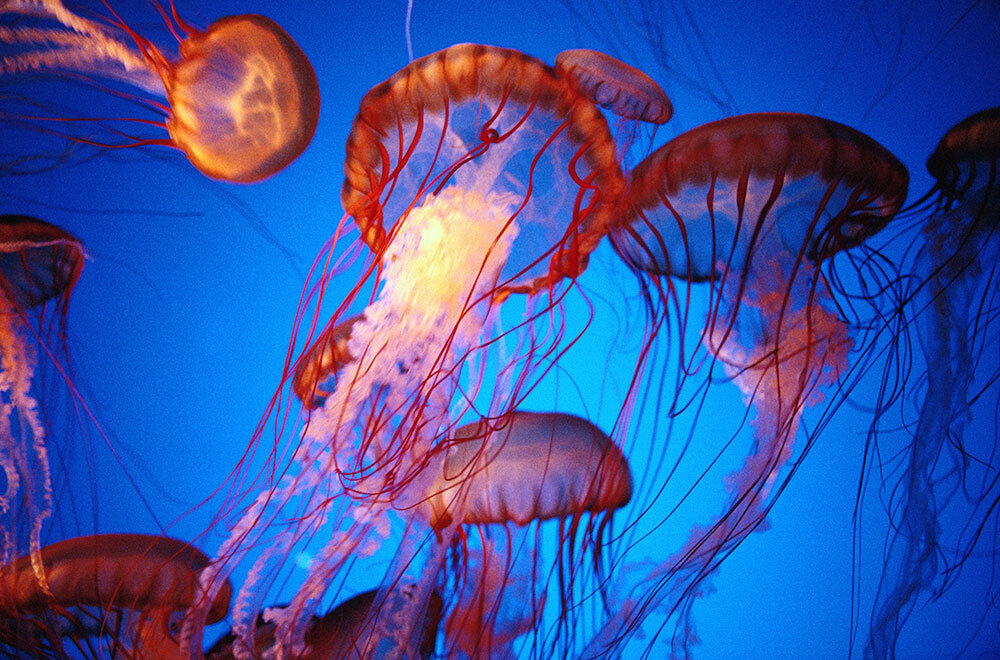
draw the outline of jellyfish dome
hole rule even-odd
[[[588,49],[575,49],[561,52],[556,59],[556,70],[571,80],[575,87],[598,104],[611,110],[614,114],[627,119],[635,119],[654,124],[665,124],[673,115],[673,104],[660,86],[645,73],[604,53]]]
[[[150,102],[166,116],[162,124],[170,137],[134,138],[129,144],[160,144],[180,149],[205,176],[230,182],[251,183],[272,176],[300,155],[312,138],[318,120],[319,106],[318,84],[312,66],[293,39],[272,20],[255,14],[220,18],[202,32],[178,20],[169,26],[179,40],[179,60],[173,61],[111,11],[112,19],[94,20],[75,15],[58,0],[17,0],[0,5],[0,15],[34,19],[42,27],[17,24],[0,26],[0,76],[36,71],[76,72],[89,77],[116,80],[138,88],[167,103]],[[155,122],[136,118],[132,125]],[[84,143],[99,144],[91,138],[80,138]]]

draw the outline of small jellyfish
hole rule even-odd
[[[673,652],[685,657],[696,639],[692,614],[693,601],[704,592],[722,559],[765,521],[777,480],[791,456],[803,409],[822,400],[824,387],[837,381],[848,370],[848,356],[854,344],[848,323],[839,316],[832,286],[821,268],[838,252],[857,245],[882,228],[895,215],[905,199],[908,177],[905,167],[879,143],[849,127],[817,117],[785,113],[741,115],[707,124],[677,136],[633,169],[622,228],[614,235],[614,246],[645,284],[649,300],[669,295],[676,279],[693,288],[675,297],[682,302],[695,293],[694,282],[708,282],[709,314],[700,342],[710,355],[709,374],[719,363],[752,410],[753,449],[741,468],[726,478],[728,506],[709,526],[693,528],[685,545],[646,578],[621,607],[616,621],[595,639],[591,652],[622,642],[642,617],[656,609],[680,616]],[[683,361],[681,380],[698,371],[696,360]],[[686,323],[682,304],[676,309],[681,323]],[[667,312],[669,297],[655,309]]]
[[[156,144],[178,148],[205,176],[230,182],[251,183],[269,177],[287,166],[305,149],[314,134],[319,114],[319,85],[311,64],[291,37],[271,19],[256,14],[220,18],[202,32],[173,17],[175,24],[168,25],[179,42],[179,59],[173,60],[129,26],[109,7],[112,17],[97,21],[75,15],[58,0],[14,0],[0,4],[0,14],[33,19],[42,23],[0,25],[0,76],[36,71],[50,71],[120,81],[150,93],[149,105],[163,114],[162,126],[170,137],[135,138],[125,145]],[[133,125],[161,123],[135,118]],[[97,144],[91,137],[80,137],[80,141]],[[128,132],[114,131],[122,137]]]
[[[72,657],[64,648],[71,644],[81,653],[99,655],[87,638],[102,637],[110,654],[161,660],[179,660],[183,657],[173,636],[175,617],[203,597],[197,576],[210,562],[205,555],[187,543],[165,537],[136,534],[106,534],[69,539],[43,547],[39,554],[46,580],[40,583],[33,568],[34,558],[26,556],[0,566],[0,612],[9,620],[0,626],[0,646],[20,657]],[[220,621],[228,611],[231,589],[227,581],[217,591],[207,609],[209,622]]]
[[[59,342],[65,339],[62,332],[70,296],[83,267],[85,253],[79,241],[61,229],[31,217],[15,215],[0,215],[0,368],[0,461],[4,474],[4,486],[0,496],[0,562],[9,562],[22,553],[28,552],[33,561],[35,579],[44,587],[45,579],[39,556],[42,524],[52,513],[52,488],[45,428],[32,388],[40,348],[51,358],[55,347],[48,344],[54,327]]]
[[[454,542],[455,565],[451,571],[457,598],[450,606],[445,629],[448,656],[507,657],[512,653],[511,643],[538,625],[546,600],[548,576],[558,573],[559,625],[534,641],[553,655],[567,657],[574,637],[567,633],[582,616],[588,596],[600,591],[607,576],[601,573],[601,553],[607,551],[607,533],[613,512],[630,502],[633,482],[629,464],[613,441],[591,422],[570,414],[515,411],[501,418],[465,425],[456,430],[452,441],[441,447],[445,454],[425,502],[421,504],[436,530],[457,522],[462,526]],[[553,567],[544,566],[539,522],[558,519],[558,546]],[[594,584],[582,579],[588,556],[596,571]],[[571,612],[566,605],[571,602],[576,604]]]
[[[599,105],[626,119],[635,119],[654,124],[664,124],[674,115],[671,101],[659,85],[643,72],[602,52],[586,49],[574,49],[561,52],[556,58],[555,70],[571,80],[576,88]]]
[[[349,318],[335,326],[327,327],[299,359],[292,385],[295,394],[305,406],[313,408],[322,406],[328,396],[335,388],[340,370],[353,361],[348,345],[353,325],[363,319],[362,315]]]
[[[964,433],[975,403],[1000,376],[995,362],[981,361],[984,347],[996,344],[997,265],[1000,261],[1000,175],[1000,108],[992,108],[970,116],[950,129],[942,138],[926,164],[937,183],[924,199],[932,203],[911,270],[919,284],[910,296],[917,335],[926,360],[926,389],[909,447],[906,468],[893,492],[900,495],[898,506],[892,507],[893,525],[875,607],[866,658],[894,658],[898,635],[921,594],[933,590],[936,597],[948,586],[947,576],[975,546],[997,500],[993,473],[976,479],[976,465],[991,465],[996,446],[995,434],[983,451],[968,443]],[[941,512],[964,497],[971,507],[960,539],[942,543]],[[942,569],[941,562],[953,562]]]

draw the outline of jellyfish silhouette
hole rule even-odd
[[[999,377],[995,362],[982,364],[987,372],[977,374],[983,349],[997,340],[995,321],[1000,242],[996,233],[1000,214],[1000,107],[974,114],[953,127],[942,138],[926,166],[937,182],[925,198],[931,201],[930,213],[922,229],[919,250],[910,269],[918,285],[911,295],[913,319],[926,364],[926,389],[907,454],[907,463],[894,494],[900,499],[892,509],[893,523],[865,657],[893,658],[899,633],[921,594],[933,591],[937,596],[947,588],[951,577],[979,539],[996,504],[995,475],[976,479],[974,465],[990,463],[988,457],[995,449],[995,436],[982,457],[965,440],[965,427],[971,416],[971,407]],[[968,498],[971,508],[960,539],[942,544],[942,525],[939,515],[956,499]]]
[[[602,553],[608,553],[607,531],[614,511],[629,503],[633,491],[630,467],[619,449],[601,430],[585,419],[568,414],[515,411],[499,419],[468,424],[457,429],[451,442],[441,448],[444,455],[426,501],[421,504],[436,530],[458,521],[462,525],[454,541],[453,586],[443,590],[456,596],[450,603],[445,630],[448,657],[513,657],[513,641],[534,630],[532,657],[570,656],[577,622],[608,576],[601,573]],[[547,578],[558,574],[558,625],[537,630],[547,599]],[[558,519],[558,541],[552,566],[543,563],[543,539],[538,522]],[[588,562],[598,570],[592,583],[582,578]],[[525,649],[516,657],[529,657]]]
[[[394,520],[410,519],[415,503],[426,494],[428,457],[469,411],[490,419],[512,409],[561,338],[556,310],[566,287],[559,284],[583,272],[589,255],[606,232],[624,183],[607,124],[599,109],[542,62],[514,50],[465,43],[418,59],[364,95],[347,144],[341,200],[370,253],[359,282],[333,316],[318,341],[328,346],[364,287],[373,287],[362,317],[351,321],[345,349],[326,362],[340,368],[322,407],[309,412],[290,467],[277,468],[286,476],[243,508],[219,554],[220,565],[231,566],[253,546],[267,546],[253,565],[234,605],[234,634],[248,637],[262,597],[257,587],[300,544],[321,535],[324,539],[295,598],[274,618],[278,643],[298,650],[317,603],[344,562],[376,553]],[[526,318],[513,333],[498,328],[497,308],[513,294],[526,294]],[[298,362],[306,371],[294,388],[310,397],[323,373],[324,351],[316,348]],[[484,374],[494,356],[501,362],[484,400],[485,415],[475,408]],[[412,644],[406,624],[373,630],[374,638],[385,639],[393,628],[402,645]],[[275,522],[282,508],[296,511],[292,531]],[[426,522],[407,520],[414,540],[431,533]],[[518,348],[505,357],[497,347],[505,335],[516,337]],[[431,592],[427,586],[412,608],[422,608]],[[557,326],[536,335],[534,321]],[[346,230],[337,230],[330,250]],[[403,613],[384,605],[381,611]]]
[[[69,539],[43,547],[38,555],[46,579],[40,582],[35,571],[35,557],[24,556],[0,567],[0,611],[5,619],[0,625],[0,647],[16,658],[70,658],[68,648],[87,657],[104,657],[104,653],[161,660],[179,660],[184,657],[173,637],[174,617],[203,597],[197,575],[210,563],[207,557],[189,544],[166,537],[137,534],[106,534]],[[220,621],[228,611],[231,589],[228,582],[222,584],[207,607],[210,622]]]
[[[628,222],[613,236],[616,249],[647,285],[647,297],[665,301],[658,309],[665,314],[673,295],[680,323],[686,323],[684,303],[694,291],[677,293],[669,279],[709,283],[709,315],[700,341],[712,357],[709,370],[719,363],[753,410],[753,449],[739,470],[727,477],[728,505],[709,526],[693,528],[684,546],[639,582],[604,633],[597,636],[588,652],[595,653],[624,642],[641,618],[654,610],[679,615],[678,630],[672,639],[675,654],[686,657],[697,638],[692,617],[693,602],[709,588],[710,578],[726,555],[764,522],[776,481],[791,456],[803,409],[823,399],[822,387],[834,382],[846,371],[853,342],[848,325],[839,316],[831,287],[820,267],[837,252],[856,245],[881,228],[897,212],[905,198],[908,176],[903,165],[875,141],[849,127],[809,115],[769,113],[737,116],[707,124],[677,136],[633,169],[624,215]],[[682,365],[682,380],[698,370],[693,356]]]
[[[248,184],[269,177],[285,167],[305,149],[314,134],[319,112],[319,90],[311,64],[291,37],[271,19],[257,15],[224,17],[202,32],[161,10],[162,17],[179,42],[180,60],[174,61],[126,24],[109,6],[110,18],[90,19],[73,14],[60,0],[14,0],[0,5],[0,14],[23,19],[0,27],[0,76],[37,71],[67,72],[84,76],[83,80],[108,79],[122,82],[151,94],[145,105],[162,115],[163,120],[133,119],[128,130],[111,129],[112,138],[126,141],[107,144],[82,136],[74,139],[99,146],[165,145],[182,150],[193,165],[210,178]],[[160,125],[170,137],[138,137],[132,131],[143,125]],[[109,88],[108,94],[123,95]]]
[[[366,640],[359,639],[366,616],[379,595],[378,590],[370,590],[351,597],[323,616],[313,616],[305,636],[309,651],[297,660],[321,660],[347,657],[353,647],[365,646]],[[419,657],[427,659],[433,656],[443,603],[440,595],[435,592],[428,603],[419,651]],[[274,646],[275,625],[260,619],[253,640],[253,652],[259,656]],[[229,660],[235,658],[233,646],[239,640],[230,632],[219,639],[205,654],[206,660]]]
[[[52,486],[46,442],[46,428],[31,388],[40,349],[48,353],[47,359],[55,356],[57,347],[50,340],[64,341],[63,328],[69,299],[83,266],[84,252],[79,241],[61,229],[27,216],[3,215],[0,219],[0,372],[0,464],[4,470],[5,484],[0,500],[0,561],[7,563],[26,551],[32,559],[35,578],[44,589],[45,579],[39,556],[43,521],[52,514]]]

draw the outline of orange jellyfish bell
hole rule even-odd
[[[150,104],[165,113],[164,125],[170,139],[134,137],[130,144],[161,144],[182,150],[195,167],[211,178],[240,183],[257,182],[283,169],[305,149],[314,134],[319,114],[319,90],[313,67],[292,38],[271,19],[257,15],[224,17],[201,32],[179,21],[170,27],[175,34],[186,33],[179,46],[180,60],[173,61],[116,15],[105,24],[75,16],[59,0],[17,1],[0,4],[0,14],[19,14],[44,19],[60,27],[0,27],[0,43],[5,52],[0,60],[0,75],[39,70],[75,72],[125,82],[166,100],[168,105],[151,100]],[[74,139],[100,146],[90,135]],[[157,123],[137,118],[134,125]]]
[[[320,407],[336,385],[339,371],[353,360],[348,345],[353,325],[361,320],[362,316],[354,316],[336,325],[325,329],[300,359],[292,383],[293,391],[306,407]]]
[[[33,570],[31,557],[22,557],[0,568],[0,611],[14,623],[7,627],[0,626],[1,642],[25,652],[36,650],[38,642],[60,648],[59,638],[74,628],[50,627],[52,615],[64,616],[69,625],[82,628],[76,634],[89,635],[91,630],[118,637],[113,643],[114,651],[151,659],[174,660],[182,657],[170,626],[171,616],[204,597],[198,574],[210,563],[205,555],[188,544],[171,538],[138,534],[106,534],[67,539],[42,548],[41,559],[46,577],[45,586],[39,583]],[[210,622],[220,621],[227,613],[231,596],[231,587],[227,581],[215,595],[208,609]],[[121,620],[108,615],[112,612],[125,613],[126,629],[121,630]],[[87,609],[75,614],[68,608],[97,607],[96,614],[87,614]],[[95,617],[94,626],[86,626],[87,617]],[[37,637],[44,630],[44,642]]]
[[[496,291],[533,293],[567,276],[575,277],[585,268],[587,259],[609,227],[615,202],[625,186],[607,124],[598,109],[544,63],[517,50],[463,43],[419,59],[365,94],[348,140],[341,203],[361,229],[363,240],[379,255],[411,214],[436,203],[449,213],[448,224],[469,223],[467,218],[498,217],[498,229],[488,229],[513,240]]]
[[[791,113],[759,113],[733,117],[706,124],[679,135],[649,156],[633,170],[626,202],[626,221],[612,242],[628,263],[650,274],[673,275],[694,282],[721,276],[720,263],[728,270],[742,273],[765,240],[775,241],[780,249],[818,261],[858,244],[884,227],[905,201],[908,179],[906,168],[889,151],[869,137],[845,125],[817,117]]]
[[[669,98],[659,85],[645,73],[604,53],[588,49],[572,49],[560,53],[556,58],[555,70],[568,78],[579,91],[601,106],[626,119],[635,119],[654,124],[664,124],[673,116],[673,107]]]
[[[514,411],[495,423],[484,421],[463,426],[456,430],[452,441],[448,445],[441,475],[435,480],[428,503],[432,527],[440,528],[450,524],[454,514],[464,524],[500,524],[512,522],[523,527],[534,520],[568,517],[588,511],[611,511],[626,505],[632,496],[632,478],[628,464],[618,447],[597,427],[585,419],[567,414]]]
[[[274,20],[258,15],[224,17],[212,23],[204,32],[193,31],[180,45],[181,60],[163,73],[172,115],[167,121],[167,128],[175,146],[184,151],[192,164],[209,177],[235,182],[255,182],[275,174],[300,155],[311,140],[317,124],[320,104],[318,83],[312,65],[292,38]]]

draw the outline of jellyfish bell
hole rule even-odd
[[[659,85],[645,73],[604,53],[588,49],[572,49],[560,53],[556,58],[555,69],[562,75],[566,76],[579,91],[599,105],[626,119],[635,119],[654,124],[665,124],[673,115],[673,107],[669,98]]]
[[[710,356],[709,375],[719,363],[757,415],[751,422],[755,445],[741,468],[726,479],[729,500],[724,512],[707,527],[694,527],[684,547],[648,576],[649,599],[633,624],[654,609],[679,614],[674,653],[687,656],[696,637],[690,608],[722,558],[765,520],[773,488],[790,457],[803,410],[823,399],[822,389],[845,375],[854,341],[848,324],[839,317],[833,290],[822,269],[840,251],[854,247],[885,226],[904,203],[908,179],[907,170],[886,148],[852,128],[813,116],[784,113],[767,113],[737,116],[703,125],[671,140],[634,169],[626,198],[626,221],[614,236],[613,246],[644,282],[651,298],[663,297],[658,312],[666,314],[671,302],[688,300],[693,291],[669,294],[670,287],[708,283],[709,313],[700,343]],[[623,604],[604,642],[596,642],[590,651],[621,642],[618,633],[640,599]],[[676,392],[702,363],[693,356],[682,356]],[[681,324],[686,323],[683,306],[676,307]]]
[[[7,562],[26,551],[31,555],[36,580],[45,585],[39,554],[42,523],[52,514],[52,485],[44,420],[33,392],[33,382],[40,350],[47,355],[42,359],[56,359],[58,342],[65,341],[63,326],[70,296],[82,269],[85,253],[80,242],[62,229],[28,216],[4,215],[0,219],[0,387],[4,397],[0,412],[0,460],[4,473],[4,490],[0,497],[0,561]],[[48,318],[54,308],[54,321]],[[51,343],[53,329],[56,343]]]
[[[1000,106],[975,113],[949,129],[941,139],[927,162],[927,170],[936,180],[935,189],[940,191],[941,199],[955,203],[963,201],[979,190],[995,188],[997,184],[996,163],[997,153],[1000,149]]]
[[[292,382],[292,388],[299,400],[307,407],[321,407],[328,396],[336,386],[338,375],[341,369],[353,361],[348,345],[353,325],[362,319],[362,316],[354,316],[336,325],[326,328],[301,357]]]
[[[503,217],[504,225],[519,226],[519,236],[501,274],[498,290],[513,292],[535,292],[566,275],[576,276],[608,227],[613,205],[624,184],[606,123],[598,111],[544,63],[519,51],[475,44],[459,44],[417,60],[365,95],[348,140],[342,203],[361,229],[364,241],[379,255],[412,212],[451,188],[449,195],[462,191],[466,204],[485,205]],[[479,210],[472,206],[459,209],[453,222],[469,222]]]
[[[625,458],[615,444],[595,425],[582,418],[566,414],[515,411],[498,420],[486,420],[459,427],[446,445],[446,456],[425,503],[432,527],[440,528],[451,524],[454,512],[463,524],[502,524],[510,522],[523,527],[533,521],[567,517],[589,511],[611,511],[626,505],[632,496],[632,477]]]
[[[858,131],[829,120],[795,113],[759,113],[731,117],[697,127],[671,140],[634,169],[624,201],[626,221],[613,237],[614,247],[632,267],[653,275],[674,276],[690,281],[703,281],[747,270],[753,254],[770,249],[765,243],[768,239],[785,252],[817,262],[858,244],[884,227],[904,201],[909,177],[904,166],[881,145]]]
[[[926,163],[936,183],[925,199],[931,203],[917,243],[919,249],[908,268],[917,286],[909,295],[912,320],[925,360],[926,389],[906,452],[898,485],[888,490],[898,494],[899,504],[890,508],[892,524],[864,657],[894,657],[900,633],[922,594],[931,593],[938,599],[952,584],[948,577],[972,552],[991,516],[998,498],[993,477],[977,477],[978,461],[969,458],[995,452],[996,434],[984,434],[985,445],[965,433],[976,401],[989,401],[988,385],[977,390],[977,384],[994,383],[1000,374],[995,362],[981,360],[981,347],[997,341],[995,319],[996,265],[1000,259],[1000,237],[996,234],[1000,215],[1000,108],[992,108],[971,115],[947,131]],[[962,520],[958,527],[946,523],[947,518]]]
[[[257,15],[230,16],[217,20],[202,32],[176,19],[170,30],[185,35],[179,46],[179,59],[173,62],[153,44],[133,30],[109,7],[113,17],[100,22],[75,15],[58,0],[16,0],[0,5],[0,14],[38,19],[55,25],[50,27],[0,26],[0,43],[6,51],[0,61],[0,76],[36,71],[71,72],[123,82],[151,94],[150,104],[166,115],[162,125],[170,137],[133,138],[131,144],[158,144],[181,149],[194,166],[210,178],[246,184],[268,178],[288,165],[305,149],[315,132],[319,110],[318,84],[311,64],[291,37],[271,19]],[[157,123],[137,118],[135,125]],[[88,137],[79,140],[97,145]]]
[[[116,637],[109,642],[114,653],[125,652],[153,659],[176,660],[182,657],[172,633],[173,617],[204,597],[197,576],[209,563],[208,557],[188,544],[171,538],[138,534],[106,534],[69,539],[46,546],[39,551],[46,580],[42,583],[35,574],[32,557],[25,556],[0,567],[0,611],[14,623],[3,631],[11,634],[11,639],[0,639],[11,650],[28,654],[48,649],[58,657],[64,657],[62,637],[72,638],[81,650],[88,649],[78,638],[98,635]],[[231,589],[227,581],[216,593],[207,609],[210,622],[220,621],[228,611]],[[56,627],[51,624],[52,617],[63,619],[64,626]],[[125,629],[112,613],[120,614],[126,621]]]

